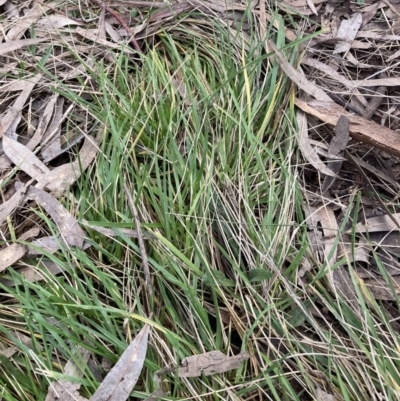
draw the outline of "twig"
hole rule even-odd
[[[132,197],[128,188],[126,184],[124,184],[124,189],[127,195],[129,207],[134,218],[137,232],[137,236],[141,253],[142,261],[142,265],[144,273],[146,286],[148,293],[150,302],[150,296],[151,296],[153,292],[151,281],[150,272],[148,261],[147,253],[140,226],[140,221],[139,216]]]
[[[91,0],[91,2],[92,2],[103,8],[116,19],[123,27],[130,36],[129,40],[132,44],[135,49],[136,50],[140,53],[142,53],[142,51],[137,41],[131,31],[129,27],[126,23],[121,17],[118,13],[111,9],[108,5],[104,3],[99,0]]]

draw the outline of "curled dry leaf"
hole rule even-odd
[[[59,95],[56,94],[51,96],[47,103],[43,113],[41,117],[37,128],[34,134],[31,138],[26,146],[31,151],[40,143],[45,133],[53,113]]]
[[[246,351],[234,356],[227,356],[219,351],[213,351],[203,354],[191,356],[183,359],[182,366],[178,368],[178,377],[197,377],[203,375],[207,376],[226,372],[238,368],[241,364],[243,362],[249,359],[249,355]]]
[[[119,360],[100,385],[96,392],[90,399],[90,401],[124,401],[128,399],[132,390],[136,383],[142,370],[146,355],[149,330],[149,326],[146,324],[130,345],[124,352]]]

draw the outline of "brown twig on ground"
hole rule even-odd
[[[123,27],[130,36],[129,40],[132,44],[136,51],[137,50],[140,54],[142,51],[137,41],[131,31],[129,27],[126,23],[117,12],[112,9],[106,4],[105,4],[99,0],[91,0],[91,2],[92,2],[99,6],[103,8],[115,18],[117,19],[117,20]]]

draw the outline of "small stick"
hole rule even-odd
[[[91,0],[91,3],[92,2],[103,8],[116,19],[123,27],[130,36],[129,40],[132,44],[135,49],[136,50],[140,53],[142,53],[142,51],[137,41],[131,31],[129,27],[121,17],[118,13],[111,9],[107,4],[103,3],[99,0]]]
[[[124,184],[124,188],[127,195],[128,200],[128,204],[135,221],[138,238],[139,245],[141,253],[143,272],[144,270],[145,281],[149,297],[149,302],[151,294],[152,296],[153,291],[151,282],[150,271],[149,267],[147,254],[143,238],[140,227],[140,221],[138,213],[131,195],[128,188],[126,184]]]

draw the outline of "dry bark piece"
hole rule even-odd
[[[51,195],[41,189],[34,187],[30,187],[26,194],[27,198],[34,200],[42,207],[43,207],[57,225],[63,240],[70,246],[76,246],[82,249],[84,245],[85,234],[74,217]]]
[[[323,102],[315,100],[306,102],[299,99],[295,99],[295,104],[303,111],[331,125],[335,125],[342,114],[346,116],[350,119],[350,133],[353,138],[359,141],[381,149],[388,153],[396,156],[400,156],[400,134],[365,118],[349,113],[342,107],[333,102]]]
[[[27,250],[26,246],[17,243],[13,243],[0,251],[0,272],[5,270],[5,269],[9,267],[16,262],[25,255],[25,254]]]
[[[108,374],[92,397],[91,396],[90,401],[124,401],[128,399],[132,390],[136,383],[142,370],[146,355],[148,342],[149,326],[146,324],[130,345],[124,352],[114,367]]]
[[[249,355],[246,351],[234,356],[227,356],[219,351],[212,351],[204,354],[191,356],[182,360],[182,366],[178,368],[178,377],[198,377],[202,375],[208,376],[220,373],[224,373],[231,370],[239,368],[241,363],[249,359]]]
[[[4,152],[9,159],[18,167],[32,178],[40,182],[50,171],[27,147],[14,140],[10,139],[6,134],[3,138],[3,148]]]
[[[47,395],[44,401],[87,401],[87,399],[79,394],[78,391],[81,385],[82,384],[70,382],[65,380],[59,380],[50,384]],[[66,376],[77,377],[83,377],[83,372],[72,359],[70,359],[67,363],[64,368],[64,373]],[[90,352],[84,348],[79,346],[76,350],[81,354],[80,358],[85,365],[90,357]]]

